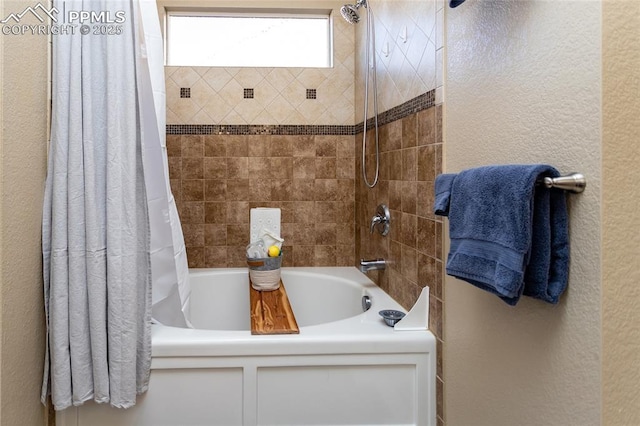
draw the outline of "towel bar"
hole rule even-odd
[[[585,176],[579,173],[573,173],[566,176],[557,177],[557,178],[546,177],[537,183],[543,184],[547,188],[556,188],[564,190],[575,193],[581,193],[585,190],[586,186],[586,180]]]

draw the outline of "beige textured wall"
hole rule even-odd
[[[42,425],[44,421],[44,410],[39,400],[44,352],[44,329],[40,239],[41,213],[46,160],[47,86],[47,38],[43,36],[12,36],[0,35],[2,48],[1,111],[2,117],[0,190],[1,194],[0,303],[1,308],[0,323],[0,424],[5,425]],[[25,1],[10,1],[0,4],[0,15],[4,17],[11,12],[19,12],[32,3]]]
[[[640,425],[640,354],[640,272],[637,267],[640,262],[640,213],[637,202],[640,198],[640,147],[638,138],[640,134],[640,101],[637,96],[640,91],[640,2],[605,0],[603,4],[603,115],[603,238],[602,242],[603,268],[603,425]]]
[[[563,172],[582,171],[588,178],[586,193],[569,196],[572,253],[569,288],[556,307],[526,297],[511,308],[496,297],[447,276],[445,280],[445,405],[448,425],[600,425],[602,409],[601,398],[602,321],[601,238],[601,3],[597,1],[467,1],[456,9],[446,9],[445,134],[445,171],[449,172],[492,163],[551,163]]]

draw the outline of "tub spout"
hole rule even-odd
[[[359,268],[362,273],[372,270],[384,270],[386,267],[386,261],[381,258],[373,259],[369,260],[361,259]]]

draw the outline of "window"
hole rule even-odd
[[[330,12],[301,13],[228,11],[214,12],[199,12],[167,11],[166,42],[167,65],[174,66],[273,67],[331,67],[331,35]]]

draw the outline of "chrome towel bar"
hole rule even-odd
[[[556,177],[558,178],[545,177],[538,183],[543,185],[547,188],[555,188],[564,190],[575,193],[581,193],[585,190],[586,186],[586,180],[585,176],[579,173],[573,173],[566,176]]]

